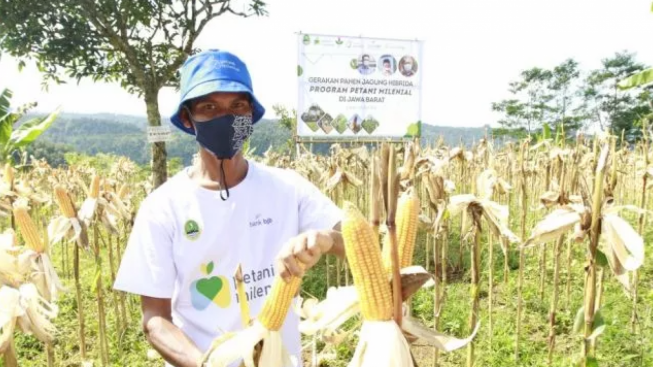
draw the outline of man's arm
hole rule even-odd
[[[170,299],[155,298],[142,296],[141,301],[143,316],[143,330],[148,341],[159,354],[169,363],[176,367],[197,367],[203,355],[197,346],[184,334],[182,330],[172,323],[171,308],[171,303]]]

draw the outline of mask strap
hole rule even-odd
[[[224,167],[224,160],[221,160],[221,184],[224,188],[226,191],[226,199],[223,195],[222,191],[220,191],[220,196],[223,201],[226,201],[229,196],[229,192],[228,188],[226,184],[226,181]]]

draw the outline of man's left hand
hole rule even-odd
[[[276,270],[280,275],[284,281],[288,282],[292,276],[303,277],[304,273],[318,262],[322,255],[331,251],[335,241],[331,234],[333,231],[307,231],[291,239],[282,249],[276,259]],[[303,270],[300,266],[300,261],[303,265]]]

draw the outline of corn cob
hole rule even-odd
[[[23,200],[18,200],[14,206],[13,213],[17,224],[28,248],[29,248],[38,253],[42,253],[45,252],[45,247],[42,241],[36,226],[29,214],[27,208],[27,203]]]
[[[419,200],[414,190],[410,189],[399,198],[397,218],[397,231],[398,248],[400,268],[404,268],[412,265],[414,249],[418,227],[418,221],[420,206]],[[382,255],[383,253],[383,266],[387,274],[391,276],[392,270],[391,248],[389,238],[389,231],[384,237]]]
[[[374,233],[372,227],[356,206],[349,202],[344,203],[344,219],[342,223],[342,232],[347,260],[349,264],[354,282],[359,296],[361,311],[364,319],[370,321],[387,321],[393,319],[393,303],[391,289],[382,265],[381,250],[378,243],[378,238]]]
[[[97,199],[99,197],[100,187],[100,176],[96,174],[95,174],[92,179],[90,186],[89,198]]]
[[[293,276],[291,280],[287,283],[278,275],[277,275],[272,286],[270,295],[266,300],[260,313],[257,319],[265,328],[271,331],[276,331],[280,330],[284,322],[292,301],[298,290],[301,283],[301,278]],[[298,262],[298,265],[303,269],[304,265]]]
[[[61,184],[55,186],[54,190],[55,194],[55,198],[62,213],[66,218],[75,218],[76,214],[66,188]]]
[[[5,181],[10,187],[10,189],[13,189],[14,177],[14,173],[13,168],[10,163],[6,163],[4,169],[4,177]]]
[[[121,200],[125,198],[129,192],[129,187],[127,184],[123,184],[120,189],[118,195],[118,196]]]
[[[103,184],[102,186],[104,191],[107,192],[113,192],[112,186],[108,179],[104,179],[106,180],[103,180]]]

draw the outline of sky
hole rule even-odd
[[[423,56],[422,121],[433,125],[469,127],[491,125],[499,118],[491,110],[491,103],[509,97],[508,83],[517,78],[520,71],[536,66],[553,67],[568,58],[575,58],[584,70],[599,67],[601,59],[625,50],[635,53],[638,61],[653,66],[653,47],[650,41],[653,30],[653,17],[650,0],[429,0],[268,0],[268,16],[247,18],[228,16],[216,18],[206,27],[195,46],[202,48],[220,48],[233,52],[245,61],[252,76],[255,94],[267,109],[266,118],[275,118],[272,107],[276,103],[293,109],[296,104],[297,32],[309,33],[403,39],[418,39],[424,41]],[[39,104],[38,111],[47,112],[61,106],[64,112],[79,113],[115,113],[145,116],[145,103],[114,84],[70,81],[67,85],[52,85],[47,93],[41,89],[41,75],[31,66],[18,73],[15,59],[5,56],[0,57],[0,88],[7,87],[14,91],[14,105],[35,101]],[[170,116],[179,97],[175,89],[167,88],[159,93],[160,111],[163,117]],[[424,11],[427,3],[433,11]]]

